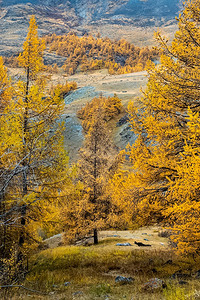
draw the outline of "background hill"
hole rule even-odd
[[[92,20],[104,17],[106,15],[114,16],[118,15],[122,15],[130,17],[139,16],[153,17],[162,18],[163,16],[168,18],[172,17],[177,13],[179,6],[179,0],[99,0],[101,1],[93,0],[43,0],[1,0],[1,5],[6,7],[7,6],[19,4],[25,4],[29,3],[33,5],[47,6],[48,7],[67,8],[75,9],[77,15],[88,21],[88,17],[90,16]]]
[[[41,35],[47,34],[55,32],[58,34],[65,34],[71,30],[75,31],[80,35],[86,32],[90,32],[94,34],[100,32],[102,36],[107,36],[118,39],[123,37],[129,41],[134,43],[139,46],[144,45],[152,45],[153,41],[153,32],[159,26],[165,29],[166,34],[174,33],[174,18],[180,8],[179,0],[98,0],[34,0],[0,0],[0,24],[1,28],[0,37],[0,55],[6,55],[17,52],[21,46],[27,32],[28,22],[31,15],[36,15],[37,20]]]

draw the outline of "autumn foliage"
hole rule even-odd
[[[148,66],[148,84],[137,106],[133,103],[129,103],[130,122],[137,139],[134,144],[127,147],[126,158],[128,157],[132,172],[124,177],[124,181],[120,176],[120,185],[128,205],[133,208],[133,219],[139,224],[145,225],[156,222],[163,223],[171,229],[172,234],[171,238],[177,245],[178,252],[183,254],[190,253],[194,255],[199,254],[200,249],[199,196],[199,155],[200,151],[199,136],[199,114],[200,108],[199,104],[200,94],[199,86],[200,82],[200,30],[199,25],[200,17],[200,0],[186,1],[183,12],[178,19],[179,28],[170,46],[158,32],[156,36],[162,50],[161,63],[157,66],[150,62]],[[115,196],[120,197],[119,193],[116,188]]]
[[[123,107],[122,104],[121,99],[119,99],[117,95],[112,96],[114,97],[107,97],[100,96],[99,98],[95,98],[90,102],[89,102],[81,109],[77,112],[77,116],[82,120],[82,124],[83,128],[87,131],[88,130],[97,111],[99,108],[101,111],[101,117],[102,117],[104,121],[108,121],[112,119],[115,116],[119,115],[122,111]]]
[[[104,68],[108,69],[110,74],[121,74],[135,72],[144,70],[147,61],[156,59],[158,56],[158,51],[154,49],[149,49],[148,47],[142,48],[137,47],[123,39],[118,41],[112,41],[111,39],[107,38],[94,37],[90,35],[81,37],[78,36],[74,33],[70,33],[65,36],[50,35],[45,37],[47,48],[50,52],[54,52],[58,55],[66,57],[66,61],[62,68],[70,75],[74,74],[78,70],[84,72],[88,70],[98,70]]]
[[[190,254],[194,257],[200,253],[200,90],[200,0],[187,0],[184,5],[184,9],[178,19],[178,29],[170,45],[159,33],[155,34],[159,44],[159,49],[138,48],[124,40],[112,41],[107,38],[87,36],[79,37],[72,33],[65,36],[50,35],[42,39],[38,38],[36,19],[31,17],[29,31],[21,53],[17,59],[17,63],[24,71],[23,79],[14,82],[10,79],[2,57],[0,59],[0,248],[0,280],[2,284],[20,281],[27,271],[27,260],[34,249],[41,244],[41,231],[46,237],[64,230],[65,241],[73,242],[90,234],[94,239],[94,243],[98,244],[98,230],[112,228],[131,228],[155,224],[161,224],[169,229],[171,242],[178,254],[186,255]],[[142,70],[146,66],[148,73],[148,82],[141,98],[128,104],[129,122],[135,137],[135,144],[129,144],[122,152],[113,144],[109,121],[114,124],[124,110],[121,100],[116,95],[108,97],[100,96],[87,103],[76,113],[83,128],[84,143],[80,147],[78,163],[69,170],[68,157],[64,149],[63,134],[66,124],[61,120],[65,105],[64,97],[77,88],[77,83],[66,81],[65,85],[48,86],[44,71],[43,55],[45,47],[44,39],[49,50],[67,58],[63,68],[68,74],[73,74],[77,71],[83,71],[107,68],[110,74],[119,74]],[[153,62],[158,52],[162,54],[158,66]],[[47,71],[56,72],[57,66],[53,65]]]
[[[78,112],[78,116],[82,118],[82,124],[85,135],[85,140],[83,145],[80,150],[80,158],[78,162],[78,171],[77,178],[79,181],[79,193],[77,193],[75,199],[71,198],[64,209],[63,217],[65,221],[65,233],[67,241],[71,238],[73,240],[90,235],[94,236],[94,243],[98,244],[98,229],[109,228],[112,221],[111,221],[117,210],[115,205],[112,204],[111,198],[107,192],[109,182],[109,178],[113,175],[118,167],[120,160],[117,155],[117,149],[112,141],[112,132],[108,129],[107,120],[119,113],[122,107],[120,99],[116,96],[113,97],[105,98],[103,97],[95,98]]]
[[[58,191],[65,181],[67,170],[67,165],[68,159],[63,147],[63,136],[62,138],[63,124],[59,120],[64,107],[64,103],[59,87],[55,88],[53,95],[48,95],[46,87],[46,79],[40,74],[43,67],[43,58],[44,43],[38,38],[36,21],[32,16],[27,38],[24,44],[23,51],[18,57],[19,63],[24,68],[24,81],[20,80],[13,82],[8,79],[6,67],[5,69],[2,59],[0,59],[0,88],[1,92],[0,97],[1,102],[0,113],[0,171],[0,230],[1,236],[0,240],[1,252],[0,261],[1,267],[0,278],[1,282],[13,282],[22,277],[27,268],[26,260],[32,249],[42,241],[38,234],[38,227],[42,228],[52,218],[51,211],[58,201]],[[5,270],[12,270],[12,276]],[[54,206],[51,204],[54,199]]]

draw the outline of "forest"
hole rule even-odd
[[[61,66],[65,73],[72,75],[78,71],[85,72],[91,70],[108,69],[109,74],[123,74],[145,70],[145,66],[148,60],[157,60],[159,56],[159,51],[154,48],[149,49],[148,47],[142,48],[137,47],[123,39],[118,41],[113,41],[108,38],[101,38],[99,34],[95,37],[88,35],[81,37],[70,31],[66,36],[59,36],[55,34],[43,37],[46,46],[46,50],[51,53],[55,53],[60,56],[66,57],[66,62]],[[19,65],[17,57],[5,57],[5,63],[10,66],[17,66]],[[48,71],[58,72],[58,67],[56,63],[52,66],[47,64],[44,68]]]
[[[5,66],[4,58],[0,58],[0,261],[0,294],[2,299],[91,299],[164,299],[169,300],[200,299],[200,260],[199,256],[200,246],[200,113],[199,99],[200,95],[200,0],[187,0],[177,20],[178,28],[170,44],[158,31],[155,35],[159,46],[153,50],[146,48],[140,49],[123,40],[117,42],[92,36],[79,37],[70,33],[66,37],[53,35],[40,39],[35,16],[31,17],[27,37],[23,45],[23,50],[16,59],[18,68],[24,70],[23,76],[13,79],[9,75],[9,66]],[[65,107],[65,97],[79,88],[76,82],[68,81],[64,84],[49,84],[48,70],[44,65],[43,59],[45,48],[67,58],[63,68],[69,74],[75,73],[79,67],[83,71],[107,68],[110,75],[139,71],[139,65],[147,70],[148,83],[140,98],[129,102],[127,110],[129,123],[137,141],[121,150],[115,145],[113,138],[113,125],[127,111],[118,95],[95,97],[76,112],[82,126],[85,141],[80,147],[78,161],[71,163],[64,146],[65,123],[62,117]],[[54,236],[62,236],[57,246],[49,246]],[[117,61],[117,56],[126,58],[123,64]],[[152,62],[159,55],[160,64]],[[102,239],[102,233],[107,234],[107,239]]]

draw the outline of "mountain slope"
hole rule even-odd
[[[0,55],[8,55],[11,53],[15,54],[19,50],[26,35],[28,26],[28,22],[31,15],[35,15],[38,23],[40,35],[52,33],[64,34],[72,30],[81,35],[87,32],[91,32],[95,34],[99,31],[104,36],[108,36],[115,39],[124,38],[141,46],[143,42],[147,45],[152,43],[150,36],[153,36],[153,31],[156,30],[155,26],[162,26],[171,20],[173,20],[179,9],[179,0],[0,0],[0,25],[1,29],[0,36]],[[146,31],[150,30],[147,38]],[[129,37],[125,35],[129,31]],[[134,34],[140,31],[139,35]],[[143,27],[145,31],[141,31]]]
[[[139,16],[142,17],[173,17],[177,12],[179,8],[179,0],[67,0],[6,0],[2,0],[1,3],[4,7],[12,5],[21,4],[25,4],[30,3],[33,5],[52,7],[63,9],[63,8],[70,9],[75,9],[77,15],[81,17],[87,21],[93,19],[91,20],[95,20],[106,16],[107,15],[113,16],[120,15],[131,17]]]

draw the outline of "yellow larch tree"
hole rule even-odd
[[[148,85],[136,107],[133,102],[129,104],[130,120],[133,130],[137,137],[136,143],[127,148],[127,155],[132,166],[133,171],[128,180],[132,177],[131,181],[134,191],[130,200],[136,204],[134,214],[137,221],[143,224],[149,224],[152,220],[167,223],[173,231],[179,252],[192,253],[199,253],[200,247],[199,204],[199,151],[200,147],[198,134],[199,130],[200,92],[199,86],[200,82],[200,30],[199,26],[200,16],[200,0],[185,1],[183,10],[178,19],[179,28],[170,46],[158,32],[157,36],[162,52],[160,64],[156,66],[152,63],[148,63]]]
[[[40,74],[43,67],[43,55],[44,45],[38,36],[35,18],[31,17],[29,30],[24,46],[24,51],[19,56],[19,63],[24,68],[25,74],[25,79],[13,84],[14,90],[11,101],[12,105],[8,106],[5,116],[6,121],[4,126],[7,130],[2,132],[1,146],[5,145],[2,139],[6,139],[6,149],[1,148],[4,154],[7,148],[10,158],[9,172],[13,176],[7,177],[8,181],[5,192],[6,202],[9,203],[9,209],[7,213],[9,215],[10,221],[7,225],[8,230],[15,231],[15,236],[9,241],[15,245],[15,250],[17,254],[15,263],[18,264],[19,270],[18,275],[22,274],[26,268],[24,263],[29,251],[35,243],[40,241],[37,234],[38,227],[43,219],[47,223],[49,215],[48,211],[53,211],[53,201],[56,208],[63,185],[66,183],[68,158],[64,150],[62,133],[64,125],[61,121],[61,116],[64,106],[64,100],[61,92],[60,87],[55,88],[52,95],[49,95],[46,86],[46,79]],[[17,134],[11,133],[9,144],[7,141],[11,129]],[[7,166],[5,161],[3,161],[4,166]]]
[[[110,200],[109,195],[106,191],[109,177],[114,173],[119,164],[119,160],[117,157],[117,150],[112,141],[112,138],[105,120],[105,111],[102,105],[103,105],[105,100],[101,97],[90,106],[86,105],[86,110],[89,116],[88,120],[84,119],[83,122],[83,127],[85,131],[85,139],[83,147],[80,150],[80,159],[78,162],[78,171],[79,185],[77,185],[76,197],[69,202],[66,206],[66,210],[64,211],[66,237],[82,238],[90,234],[92,234],[94,238],[94,244],[98,244],[98,230],[110,227],[111,216],[115,209]],[[82,110],[82,114],[86,111]]]
[[[0,56],[0,250],[0,262],[1,266],[0,279],[0,283],[8,284],[12,282],[15,271],[12,271],[16,268],[12,268],[9,258],[13,249],[12,247],[15,239],[16,230],[14,224],[18,223],[16,214],[17,208],[8,195],[8,191],[11,187],[11,180],[13,183],[13,178],[18,175],[21,171],[17,157],[18,153],[22,147],[22,142],[19,138],[21,130],[20,120],[15,111],[15,104],[13,100],[14,91],[10,79],[8,78],[7,71],[3,63],[3,60]],[[13,223],[12,230],[10,228],[10,223]]]
[[[64,107],[64,100],[60,95],[61,93],[59,87],[55,89],[52,97],[47,95],[45,78],[41,76],[41,71],[43,67],[43,55],[44,45],[42,41],[38,38],[36,21],[34,17],[31,17],[29,31],[24,45],[24,49],[23,53],[19,55],[19,64],[24,67],[26,80],[19,82],[16,91],[16,110],[20,117],[22,124],[21,140],[23,141],[23,151],[19,154],[19,158],[22,162],[23,172],[21,178],[21,185],[19,185],[19,196],[22,200],[21,205],[21,231],[19,235],[19,245],[22,249],[27,238],[25,229],[28,225],[29,215],[29,211],[31,213],[38,210],[37,206],[41,206],[45,207],[45,201],[49,201],[52,195],[51,190],[54,190],[54,197],[58,194],[64,181],[66,175],[67,159],[63,145],[63,137],[62,135],[63,125],[59,118],[61,118],[61,113]]]

